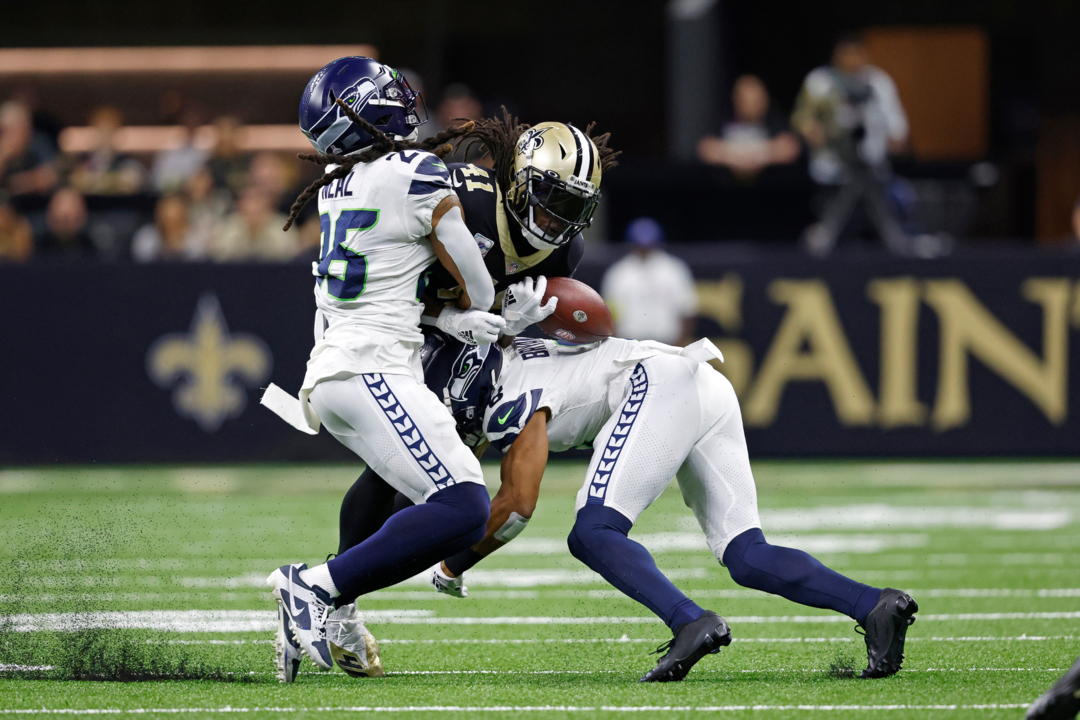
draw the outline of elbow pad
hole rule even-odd
[[[439,221],[435,232],[438,239],[444,246],[460,272],[465,289],[471,301],[471,309],[486,311],[493,305],[495,296],[494,285],[475,240],[464,222],[460,207],[455,206],[445,213]]]
[[[522,516],[516,512],[511,512],[507,521],[494,533],[494,538],[500,542],[507,543],[517,537],[526,527],[530,519]]]

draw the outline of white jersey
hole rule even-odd
[[[659,497],[673,477],[677,477],[686,504],[694,511],[712,552],[721,563],[730,540],[751,528],[760,528],[755,489],[736,395],[728,379],[702,361],[720,354],[706,339],[682,349],[653,342],[641,342],[611,338],[594,347],[567,348],[550,341],[520,339],[503,354],[503,367],[484,416],[484,431],[494,447],[505,452],[536,411],[546,407],[552,412],[546,428],[551,452],[591,444],[593,454],[574,511],[591,504],[613,508],[634,523],[644,510]]]
[[[433,210],[442,200],[452,194],[447,167],[435,155],[413,150],[391,153],[372,162],[356,164],[351,173],[321,189],[318,201],[321,229],[320,262],[313,264],[317,308],[314,343],[300,395],[303,401],[319,381],[367,373],[404,374],[423,382],[419,351],[424,339],[419,328],[422,306],[420,301],[429,268],[436,259],[429,240]]]
[[[547,340],[521,338],[504,350],[504,361],[498,384],[485,411],[484,426],[486,437],[496,449],[505,452],[537,409],[548,408],[552,414],[547,426],[550,451],[558,452],[591,443],[624,396],[626,382],[635,365],[643,359],[664,354],[678,354],[682,349],[657,343],[611,338],[596,345],[569,347]]]

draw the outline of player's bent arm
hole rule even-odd
[[[459,199],[452,195],[443,199],[435,209],[432,216],[432,231],[429,237],[432,247],[440,261],[457,281],[464,291],[460,305],[465,309],[474,308],[485,311],[489,310],[495,300],[494,285],[475,240],[465,224]]]
[[[501,468],[501,486],[491,503],[491,510],[485,537],[472,548],[481,556],[487,556],[507,543],[525,526],[522,520],[527,521],[533,514],[538,497],[540,484],[546,467],[549,446],[546,426],[550,410],[541,407],[530,419],[504,456]],[[511,517],[516,513],[518,518]]]

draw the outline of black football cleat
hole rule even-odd
[[[1080,711],[1080,657],[1072,667],[1047,691],[1038,698],[1031,706],[1026,715],[1026,720],[1073,720]]]
[[[707,654],[719,653],[721,648],[731,643],[731,634],[729,626],[723,618],[711,611],[705,611],[703,615],[695,621],[682,625],[672,639],[657,649],[654,654],[667,651],[659,660],[657,666],[640,678],[639,682],[667,682],[682,681],[697,662]]]
[[[900,671],[904,657],[903,653],[907,629],[915,621],[914,614],[919,610],[916,601],[908,594],[896,589],[886,588],[882,592],[876,605],[861,626],[865,632],[868,664],[859,677],[863,679],[888,677]]]

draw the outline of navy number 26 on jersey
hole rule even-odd
[[[344,244],[351,234],[369,230],[377,225],[380,211],[376,209],[347,209],[340,212],[333,222],[327,212],[320,215],[321,244],[321,260],[314,273],[322,279],[324,290],[333,298],[343,301],[357,300],[364,292],[367,272],[367,260],[364,255],[347,248]]]

